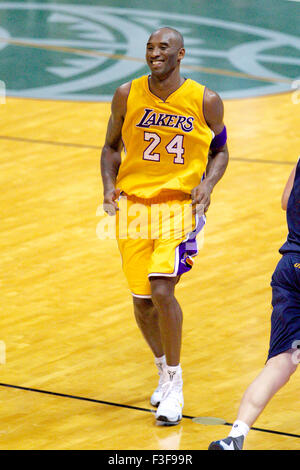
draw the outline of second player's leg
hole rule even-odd
[[[208,448],[211,450],[242,450],[244,440],[249,430],[275,394],[281,388],[286,384],[291,376],[295,371],[297,367],[297,363],[294,359],[295,350],[288,350],[269,359],[265,366],[257,377],[249,386],[244,394],[240,404],[237,420],[235,421],[228,437],[218,441],[213,441]]]
[[[269,359],[262,371],[260,373],[247,389],[242,399],[239,410],[237,419],[246,423],[250,428],[276,392],[287,383],[291,375],[295,372],[297,365],[293,360],[293,350],[291,350],[278,355]]]

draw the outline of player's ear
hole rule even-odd
[[[178,53],[178,59],[181,60],[184,58],[185,54],[185,50],[184,48],[180,48],[179,52]]]

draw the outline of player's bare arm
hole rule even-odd
[[[224,108],[223,103],[218,94],[206,88],[204,98],[204,116],[208,125],[215,135],[212,144],[217,143],[211,146],[206,171],[206,178],[197,186],[192,191],[192,203],[195,207],[194,212],[196,212],[196,204],[201,205],[206,213],[210,204],[210,198],[214,187],[222,177],[228,164],[229,155],[227,145],[226,143],[219,146],[218,142],[223,141],[217,136],[222,136],[226,131],[223,120],[224,114]]]
[[[296,164],[289,176],[288,180],[285,187],[282,195],[281,204],[283,210],[287,210],[288,201],[290,196],[291,191],[294,183],[295,176],[297,165],[298,164]]]
[[[101,157],[101,172],[104,192],[103,205],[104,211],[111,215],[115,215],[116,211],[118,208],[116,201],[119,195],[119,191],[115,188],[115,184],[121,162],[121,153],[123,145],[121,136],[122,134],[122,128],[126,112],[127,99],[130,89],[130,83],[126,83],[118,88],[115,93],[112,101],[111,110],[111,115],[108,124],[105,143],[102,150]]]

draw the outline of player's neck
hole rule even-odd
[[[184,77],[181,77],[179,71],[175,71],[178,73],[174,73],[166,77],[158,77],[151,74],[148,81],[150,91],[154,94],[163,99],[165,99],[171,94],[177,90],[185,81]]]

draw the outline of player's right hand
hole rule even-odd
[[[109,191],[104,194],[103,206],[103,210],[109,215],[111,216],[115,215],[117,210],[119,210],[118,205],[116,201],[119,197],[120,193],[120,189],[114,188],[114,189]]]

